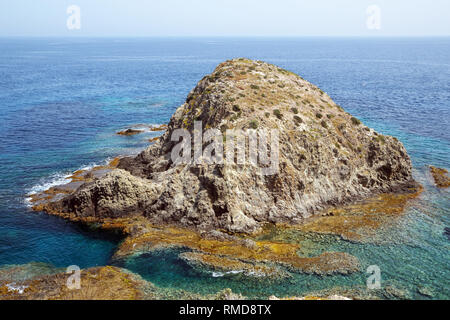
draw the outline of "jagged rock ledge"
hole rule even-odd
[[[214,294],[203,295],[182,290],[160,288],[142,278],[138,275],[124,269],[112,266],[97,267],[81,270],[80,277],[80,288],[68,288],[67,283],[72,274],[65,272],[40,263],[31,263],[31,264],[0,269],[0,300],[7,300],[163,300],[228,300],[245,299],[242,295],[233,293],[229,288]],[[42,274],[36,274],[23,279],[12,279],[8,276],[12,275],[16,278],[16,273],[25,270],[39,268]],[[46,271],[42,268],[49,269]]]

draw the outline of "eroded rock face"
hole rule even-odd
[[[222,229],[231,232],[243,232],[248,233],[258,230],[263,222],[280,222],[297,223],[328,206],[340,204],[378,192],[387,192],[401,188],[412,181],[410,160],[404,147],[396,138],[381,135],[364,125],[333,102],[327,94],[297,75],[267,63],[242,59],[237,59],[221,63],[213,73],[203,78],[189,94],[185,103],[177,109],[171,119],[166,132],[158,141],[136,157],[120,159],[118,170],[81,187],[73,194],[53,204],[53,210],[68,213],[76,216],[119,217],[133,213],[142,214],[153,223],[171,223],[185,227],[194,227],[201,230]],[[192,164],[175,165],[169,155],[177,142],[171,141],[173,131],[182,128],[194,133],[194,121],[201,121],[203,129],[216,128],[223,132],[227,129],[276,129],[279,133],[279,163],[277,172],[272,175],[264,175],[259,167],[248,164]]]
[[[54,212],[62,211],[70,214],[75,217],[116,218],[136,214],[140,214],[145,208],[148,202],[157,197],[158,191],[156,185],[145,179],[131,175],[130,173],[124,170],[117,169],[110,172],[104,176],[89,183],[86,183],[77,189],[75,193],[68,196],[60,201],[48,204],[47,209]]]

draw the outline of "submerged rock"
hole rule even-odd
[[[417,288],[417,292],[421,295],[430,298],[434,297],[434,293],[433,293],[432,289],[426,286],[420,286]]]
[[[210,254],[206,254],[198,252],[183,252],[179,257],[185,261],[194,268],[200,271],[209,271],[213,277],[220,277],[228,275],[242,275],[253,278],[271,278],[280,279],[290,276],[280,268],[260,263],[244,262],[237,259]]]
[[[277,278],[289,276],[282,268],[286,268],[293,272],[298,272],[322,275],[347,274],[360,271],[360,264],[357,258],[344,252],[325,252],[316,257],[299,256],[300,245],[293,243],[286,243],[275,241],[258,240],[254,241],[236,236],[232,236],[228,238],[217,238],[205,237],[194,231],[186,229],[166,226],[158,227],[150,225],[140,218],[131,221],[116,219],[110,223],[103,223],[103,228],[120,228],[129,234],[121,243],[112,259],[117,260],[149,251],[173,248],[189,248],[196,252],[185,253],[180,257],[187,261],[194,267],[209,270],[218,270],[222,272],[243,270],[248,275],[263,274],[267,277]]]
[[[450,177],[447,176],[448,172],[446,169],[434,167],[435,166],[430,166],[430,170],[433,177],[435,183],[437,187],[442,188],[448,188],[450,185]]]
[[[139,134],[145,132],[142,130],[132,129],[131,128],[121,131],[117,132],[118,136],[119,135],[129,136]]]
[[[397,192],[377,195],[368,198],[351,204],[341,206],[337,208],[331,208],[323,211],[321,215],[314,216],[306,220],[300,225],[291,225],[286,227],[298,229],[303,232],[311,232],[319,234],[331,234],[340,236],[344,239],[356,242],[373,242],[381,227],[390,225],[401,215],[414,198],[418,197],[424,189],[416,183],[412,183],[408,186],[404,185],[402,190]]]
[[[220,229],[230,232],[253,233],[266,222],[279,222],[298,223],[329,206],[364,198],[374,193],[396,191],[411,183],[411,162],[403,145],[395,138],[377,133],[346,112],[320,89],[293,73],[264,62],[241,59],[234,59],[220,64],[213,73],[203,78],[189,94],[185,103],[176,110],[164,135],[154,144],[137,156],[121,159],[117,167],[123,169],[87,183],[65,198],[49,204],[45,210],[74,218],[94,217],[103,218],[140,214],[155,224],[172,224],[204,230]],[[271,155],[279,154],[276,171],[272,174],[265,174],[263,169],[251,163],[237,164],[231,161],[221,163],[193,162],[176,165],[170,155],[178,141],[172,141],[172,135],[176,129],[183,129],[195,136],[196,121],[205,129],[214,128],[224,133],[227,129],[276,129],[279,136],[279,149],[270,151]],[[222,141],[233,138],[227,134]]]
[[[0,282],[12,284],[13,283],[19,286],[24,281],[40,276],[53,274],[61,272],[62,270],[61,268],[57,268],[52,265],[46,263],[38,262],[31,262],[26,264],[20,265],[4,265],[0,266]]]

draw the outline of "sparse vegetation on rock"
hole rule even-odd
[[[219,64],[211,76],[204,77],[189,94],[185,103],[175,111],[163,136],[139,155],[118,160],[115,169],[103,175],[79,181],[80,185],[55,197],[51,192],[37,196],[34,208],[75,221],[93,224],[103,229],[118,230],[126,236],[115,253],[114,260],[133,254],[164,248],[190,248],[194,252],[181,257],[190,264],[224,271],[239,268],[267,275],[286,276],[285,270],[323,275],[352,273],[361,270],[358,259],[344,252],[324,252],[315,256],[299,256],[299,244],[257,239],[255,234],[269,224],[302,226],[306,232],[334,234],[351,239],[360,239],[353,231],[365,224],[374,229],[381,225],[378,215],[388,215],[379,211],[380,199],[373,206],[365,204],[370,215],[363,214],[359,209],[353,216],[337,209],[345,204],[380,194],[398,192],[405,195],[402,199],[386,197],[381,199],[395,204],[396,213],[403,209],[399,204],[410,198],[415,185],[411,173],[411,162],[402,143],[392,137],[380,135],[362,125],[355,125],[353,117],[335,104],[327,94],[297,75],[267,63],[245,59],[235,59]],[[199,120],[204,128],[219,129],[222,133],[229,129],[277,129],[279,134],[279,160],[276,173],[264,175],[258,167],[250,164],[193,162],[181,164],[174,163],[170,156],[176,144],[171,134],[180,127],[194,134],[194,120]],[[291,108],[299,102],[299,107],[296,112]],[[230,137],[223,135],[223,142]],[[311,216],[318,219],[308,221]]]
[[[282,71],[270,64],[243,59],[235,59],[220,64],[213,73],[214,77],[204,77],[189,94],[185,102],[173,115],[165,134],[155,143],[136,157],[122,159],[118,166],[122,169],[90,182],[62,200],[50,204],[46,210],[79,217],[123,217],[131,215],[142,215],[154,223],[173,223],[182,226],[208,230],[218,228],[234,232],[252,232],[259,229],[263,222],[299,221],[324,207],[367,196],[375,192],[385,192],[412,182],[411,163],[404,146],[397,140],[384,135],[374,143],[374,132],[363,130],[364,126],[354,126],[355,118],[341,110],[328,96],[313,85],[291,72]],[[174,129],[184,128],[192,132],[195,119],[201,119],[204,128],[278,128],[280,136],[280,148],[279,171],[274,176],[262,176],[253,166],[244,166],[208,164],[187,164],[183,170],[171,162],[169,155],[175,143],[170,138]],[[229,98],[258,89],[267,96],[265,108],[260,109],[257,101],[247,95],[239,99],[239,106]],[[301,118],[296,114],[291,122],[284,118],[282,111],[291,109],[299,96],[310,103],[301,107]],[[322,113],[315,112],[312,105],[319,107],[330,116],[328,122],[314,120],[323,117]],[[336,143],[340,146],[338,153],[334,152]],[[266,117],[271,110],[275,117]]]
[[[360,125],[361,123],[362,122],[358,119],[354,117],[351,117],[351,122],[355,125]]]

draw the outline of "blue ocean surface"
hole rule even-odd
[[[75,264],[83,268],[108,264],[120,239],[110,234],[92,231],[61,219],[30,211],[26,196],[63,181],[72,171],[102,163],[118,155],[137,153],[148,145],[148,140],[154,133],[126,137],[115,135],[118,130],[139,124],[166,124],[173,113],[200,79],[224,60],[239,57],[263,60],[292,71],[320,87],[345,109],[379,132],[395,136],[404,143],[413,161],[415,178],[426,187],[420,198],[421,206],[411,207],[384,237],[385,242],[376,244],[357,244],[335,239],[324,244],[324,249],[341,250],[357,256],[364,267],[375,264],[381,267],[383,281],[391,282],[406,290],[411,298],[430,298],[419,293],[420,286],[431,289],[433,298],[450,299],[450,241],[444,233],[444,227],[450,227],[450,191],[436,189],[431,182],[427,165],[450,168],[450,38],[140,38],[1,38],[0,47],[0,264],[22,264],[34,261],[49,263],[59,268]],[[177,288],[210,294],[226,287],[252,297],[267,297],[271,295],[300,295],[306,292],[342,286],[365,285],[367,275],[363,272],[350,276],[323,277],[298,274],[288,281],[271,283],[244,281],[238,276],[199,274],[177,259],[177,251],[141,255],[122,264],[160,287]]]

